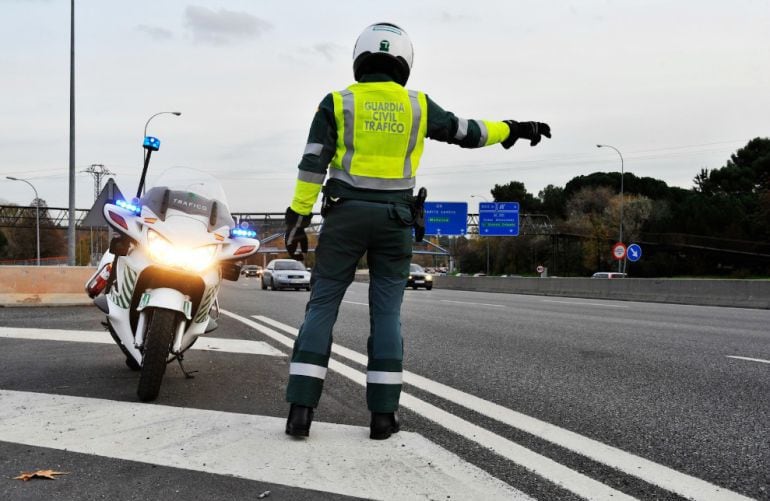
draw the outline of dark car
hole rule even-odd
[[[306,269],[303,263],[292,259],[276,259],[269,262],[261,277],[261,287],[264,291],[269,287],[273,290],[277,290],[283,288],[293,288],[296,290],[303,288],[309,291],[311,287],[310,282],[311,273]]]
[[[262,267],[258,265],[245,265],[241,270],[241,275],[248,277],[260,277],[262,273]]]
[[[432,275],[428,273],[420,266],[416,264],[410,264],[410,272],[406,286],[417,290],[419,287],[423,287],[427,290],[431,290],[433,286],[433,279]]]

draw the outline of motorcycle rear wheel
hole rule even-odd
[[[149,323],[146,331],[141,372],[137,393],[140,400],[145,402],[155,400],[158,395],[166,367],[177,324],[177,312],[164,309],[153,309],[150,313]]]

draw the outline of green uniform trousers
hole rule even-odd
[[[370,333],[367,344],[368,359],[367,370],[367,405],[371,412],[392,412],[397,410],[402,384],[403,344],[400,329],[400,309],[407,280],[412,253],[411,211],[407,204],[345,200],[329,210],[322,227],[316,251],[316,262],[311,279],[312,289],[304,320],[293,348],[287,394],[287,402],[313,407],[318,405],[327,369],[332,344],[333,330],[340,304],[347,288],[354,279],[357,262],[366,254],[370,274],[369,297]]]

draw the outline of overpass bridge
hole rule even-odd
[[[0,205],[0,228],[7,227],[35,227],[35,206]],[[549,235],[553,233],[554,229],[549,217],[542,214],[520,214],[520,231],[522,235]],[[279,212],[233,212],[232,215],[237,222],[247,221],[252,223],[260,230],[262,226],[271,227],[283,227],[284,211]],[[66,229],[69,222],[69,209],[59,207],[41,207],[41,225]],[[468,235],[478,234],[478,226],[479,216],[475,213],[468,213],[467,218]],[[82,223],[91,209],[75,209],[75,223],[78,229],[86,229],[91,227],[83,227]],[[312,227],[318,227],[321,223],[321,215],[314,212]]]
[[[284,230],[284,211],[279,212],[235,212],[231,214],[238,223],[246,222],[256,229],[262,245],[259,252],[264,255],[285,253],[283,238]],[[35,206],[22,206],[2,205],[0,209],[0,228],[35,228]],[[536,214],[521,214],[520,219],[520,235],[553,235],[553,227],[548,216]],[[100,233],[106,233],[106,226],[85,226],[84,222],[88,217],[90,209],[75,209],[75,223],[78,231],[89,231],[90,240],[99,240],[98,244],[91,244],[91,254],[100,254],[105,246]],[[69,222],[69,209],[60,207],[43,207],[41,217],[41,228],[66,230]],[[414,244],[413,254],[443,256],[451,259],[451,253],[440,245],[437,237],[435,242],[428,236],[423,242]],[[472,238],[478,234],[479,215],[471,212],[467,217],[467,235]],[[308,232],[312,235],[319,232],[322,222],[320,214],[314,213]],[[312,237],[310,252],[314,250]]]

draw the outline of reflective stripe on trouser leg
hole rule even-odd
[[[398,409],[400,394],[402,387],[403,344],[400,327],[400,308],[407,279],[371,275],[369,294],[371,334],[367,344],[369,358],[367,368],[367,405],[371,412],[392,412]]]
[[[322,391],[332,343],[332,329],[337,317],[339,306],[349,282],[328,279],[320,277],[314,277],[310,301],[307,305],[305,319],[295,342],[290,367],[289,383],[287,387],[286,398],[288,402],[313,407],[317,407]]]

